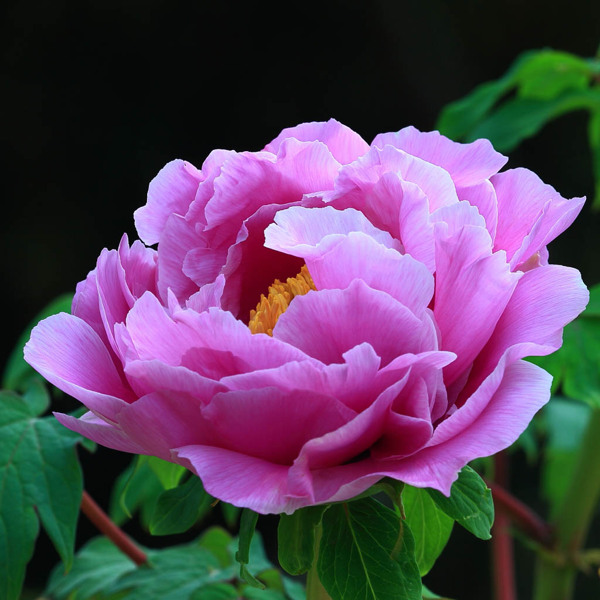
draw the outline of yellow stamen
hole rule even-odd
[[[250,319],[248,325],[252,333],[265,333],[272,336],[274,327],[279,317],[288,307],[290,303],[295,296],[306,294],[309,290],[317,290],[305,264],[303,265],[299,273],[293,278],[288,278],[284,284],[278,278],[268,287],[268,297],[262,294],[255,310],[250,310]]]

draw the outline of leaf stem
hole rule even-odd
[[[581,549],[586,537],[595,509],[600,498],[600,409],[593,409],[581,445],[568,489],[552,520],[555,526],[556,540],[552,553],[539,553],[536,574],[534,600],[568,600],[572,598]]]
[[[314,549],[314,556],[312,565],[307,574],[306,589],[306,600],[331,600],[331,598],[323,586],[318,576],[317,567],[320,541],[322,536],[322,523],[321,523],[315,528]]]
[[[110,518],[87,492],[84,489],[81,504],[81,510],[98,529],[103,534],[138,566],[145,564],[147,561],[147,556]]]

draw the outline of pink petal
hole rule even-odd
[[[486,227],[490,234],[492,240],[495,240],[498,220],[498,204],[495,190],[490,181],[486,180],[469,187],[458,188],[458,194],[461,201],[466,201],[477,208],[479,212],[485,221]]]
[[[131,390],[125,387],[106,347],[90,325],[79,318],[65,313],[61,313],[43,320],[33,329],[31,337],[24,350],[25,360],[55,386],[82,402],[91,410],[112,421],[119,410],[135,399]]]
[[[333,119],[326,122],[318,122],[304,123],[294,127],[285,129],[270,143],[265,147],[266,151],[277,154],[284,141],[291,138],[301,141],[320,141],[324,143],[336,160],[342,164],[346,164],[365,154],[369,149],[368,144],[356,133],[349,128]]]
[[[301,200],[303,194],[332,188],[334,179],[339,169],[339,163],[333,158],[325,145],[319,142],[301,142],[291,139],[285,141],[279,149],[277,156],[267,153],[246,153],[233,155],[223,166],[220,175],[214,180],[214,194],[206,205],[205,212],[208,229],[218,228],[218,234],[222,236],[224,230],[229,231],[229,243],[234,243],[236,235],[243,221],[265,204],[285,204]]]
[[[70,429],[99,444],[119,451],[140,454],[144,454],[144,449],[133,441],[119,428],[106,422],[89,412],[78,418],[66,414],[54,412],[56,418],[61,424]]]
[[[549,265],[529,271],[523,275],[515,289],[489,341],[478,357],[473,368],[468,386],[463,395],[475,389],[499,362],[500,358],[508,349],[517,345],[527,344],[518,358],[533,355],[548,354],[558,349],[562,344],[562,331],[565,325],[577,317],[584,309],[589,299],[589,293],[582,281],[579,272],[574,269],[557,265]]]
[[[306,263],[309,271],[318,290],[339,288],[344,289],[355,279],[362,279],[369,287],[386,292],[419,316],[428,305],[433,295],[434,287],[433,277],[424,265],[408,255],[403,255],[395,250],[387,248],[366,234],[351,232],[330,249],[322,255],[309,258]]]
[[[538,176],[526,169],[519,168],[507,171],[492,177],[491,181],[495,188],[498,200],[498,224],[494,249],[504,249],[513,268],[525,261],[567,228],[573,221],[583,206],[584,199],[578,198],[567,200],[560,196],[552,186],[544,184]]]
[[[149,187],[147,204],[135,211],[134,216],[136,227],[140,238],[149,245],[159,242],[163,230],[168,219],[171,214],[185,215],[190,204],[194,199],[198,185],[203,179],[202,173],[189,163],[181,160],[174,160],[166,165],[151,182]]]
[[[457,186],[467,186],[476,184],[496,173],[505,165],[508,159],[494,150],[490,142],[485,139],[480,139],[468,144],[454,142],[437,132],[421,132],[413,127],[407,127],[395,133],[379,134],[373,141],[372,146],[382,148],[386,145],[393,146],[433,164],[441,167],[449,173]]]
[[[291,465],[304,444],[308,441],[340,427],[354,417],[355,413],[333,397],[321,393],[302,390],[282,390],[271,386],[261,389],[234,391],[217,394],[201,413],[207,421],[218,440],[218,446],[279,464]],[[291,422],[294,426],[288,427]]]
[[[196,233],[195,228],[182,217],[174,214],[168,218],[161,235],[160,250],[158,257],[158,289],[162,300],[167,300],[167,290],[170,288],[180,300],[184,301],[198,290],[199,286],[183,273],[184,262],[188,252],[194,248],[205,248],[206,242]],[[226,257],[221,254],[223,263]]]
[[[265,231],[265,247],[296,256],[306,258],[318,256],[341,240],[343,236],[351,232],[363,232],[385,246],[393,249],[399,245],[387,232],[375,228],[360,211],[353,209],[337,210],[329,206],[320,208],[291,207],[277,213],[274,218],[275,223],[270,225]]]
[[[346,290],[325,290],[296,297],[279,319],[273,331],[274,338],[288,343],[326,364],[340,362],[345,352],[364,342],[369,343],[385,364],[404,353],[414,353],[436,348],[437,342],[436,333],[429,319],[420,320],[409,310],[386,293],[371,289],[362,280],[354,280]]]
[[[456,353],[458,359],[445,368],[445,381],[448,386],[471,364],[490,337],[520,278],[519,274],[510,272],[503,251],[491,255],[489,234],[484,228],[466,226],[459,233],[447,238],[438,238],[436,246],[436,287],[434,303],[435,320],[441,332],[442,348]]]
[[[173,455],[176,461],[190,469],[200,477],[207,492],[220,499],[236,506],[247,507],[261,514],[276,514],[284,512],[290,514],[299,507],[311,504],[310,488],[306,488],[303,494],[298,497],[289,492],[287,482],[288,467],[221,448],[199,445],[189,445],[173,449]]]

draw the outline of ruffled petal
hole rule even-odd
[[[158,243],[166,223],[171,214],[185,215],[191,203],[194,199],[199,184],[203,179],[203,175],[191,164],[181,160],[174,160],[166,165],[151,182],[149,186],[147,204],[135,211],[134,216],[137,231],[141,239],[148,245]]]
[[[394,133],[379,134],[373,141],[371,145],[382,148],[386,145],[393,146],[433,164],[441,167],[449,173],[456,185],[463,186],[474,185],[498,172],[506,163],[508,159],[494,150],[492,144],[486,139],[479,139],[473,142],[465,144],[455,142],[435,131],[429,132],[422,132],[411,126]]]
[[[369,149],[369,145],[356,133],[333,118],[326,122],[316,122],[304,123],[294,127],[284,129],[277,137],[265,147],[266,151],[277,154],[283,143],[290,138],[305,142],[316,141],[323,142],[337,161],[342,164],[346,164],[365,154]]]
[[[25,360],[49,381],[57,387],[80,401],[91,410],[114,422],[116,413],[135,398],[131,390],[124,385],[106,347],[90,325],[79,318],[65,313],[61,313],[43,320],[33,329],[31,337],[24,350]]]
[[[360,280],[354,280],[346,290],[325,290],[296,297],[279,319],[273,330],[273,337],[294,346],[309,355],[327,364],[343,362],[343,353],[364,342],[369,343],[385,365],[401,354],[437,349],[437,335],[431,321],[427,318],[421,320],[387,293],[372,289]]]

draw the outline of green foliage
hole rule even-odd
[[[240,577],[253,587],[264,589],[264,584],[257,580],[247,568],[250,558],[250,548],[253,537],[255,533],[256,524],[258,520],[258,514],[248,509],[243,509],[241,516],[239,538],[239,546],[235,556],[236,561],[240,564]]]
[[[450,498],[446,497],[437,490],[427,489],[427,491],[440,509],[457,522],[480,539],[486,540],[491,538],[490,530],[494,520],[494,507],[491,492],[479,475],[471,468],[467,466],[460,471],[458,479],[452,485]]]
[[[563,338],[563,345],[559,351],[549,356],[531,358],[530,361],[541,366],[553,375],[553,393],[560,389],[565,396],[582,401],[595,408],[600,408],[600,284],[590,288],[590,302],[585,311],[574,321],[565,327]]]
[[[33,377],[39,377],[35,372],[25,361],[23,357],[23,347],[29,339],[33,328],[39,321],[59,312],[70,312],[73,294],[66,294],[58,297],[44,308],[29,324],[18,340],[7,362],[3,376],[2,387],[5,389],[21,391],[26,387],[29,379]]]
[[[328,506],[322,505],[297,510],[291,515],[281,514],[278,529],[278,556],[280,565],[284,570],[293,575],[299,575],[307,572],[312,566],[314,559],[314,553],[316,529],[321,522],[324,513]]]
[[[546,49],[546,50],[527,52],[517,59],[504,76],[495,81],[485,83],[477,87],[467,96],[446,106],[440,114],[437,126],[441,133],[459,141],[470,141],[480,138],[488,138],[500,152],[509,152],[524,140],[536,134],[550,121],[566,113],[578,110],[587,110],[590,115],[588,135],[592,156],[597,191],[594,203],[596,209],[600,208],[600,89],[597,85],[597,77],[600,63],[599,59],[583,59],[571,54]]]
[[[430,591],[427,587],[423,585],[422,595],[423,599],[424,600],[451,600],[446,597],[443,597],[436,594]]]
[[[167,490],[158,497],[149,525],[150,532],[154,535],[165,535],[182,533],[188,530],[210,510],[213,498],[206,493],[199,478],[192,475],[186,482],[181,485]]]
[[[323,529],[317,565],[320,580],[333,600],[421,600],[421,580],[414,554],[414,541],[408,525],[393,511],[371,497],[357,501],[332,505],[324,514],[322,525]]]
[[[46,410],[49,401],[41,386],[34,381],[24,397],[6,391],[0,392],[0,508],[0,597],[10,600],[19,598],[26,565],[32,556],[40,521],[68,569],[73,559],[74,536],[82,492],[82,475],[75,448],[80,437],[62,426],[52,417],[38,418]]]
[[[415,555],[421,576],[427,574],[433,566],[436,560],[448,542],[453,526],[454,520],[448,516],[439,508],[426,490],[409,486],[405,486],[403,491],[402,498],[406,519],[415,540]]]
[[[91,540],[76,555],[72,570],[65,575],[61,568],[56,568],[51,576],[46,594],[54,600],[233,600],[237,598],[267,600],[272,598],[298,600],[297,587],[291,586],[295,593],[289,593],[287,583],[274,569],[264,556],[260,536],[256,535],[248,552],[248,557],[252,568],[263,574],[268,587],[263,591],[247,586],[244,582],[236,580],[237,567],[232,557],[237,541],[220,528],[210,528],[199,539],[191,543],[158,550],[147,550],[148,564],[138,568],[109,541],[102,537]]]

